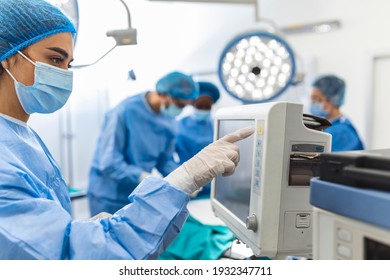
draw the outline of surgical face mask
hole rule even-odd
[[[183,108],[181,108],[173,104],[172,104],[167,108],[165,104],[163,104],[162,106],[161,104],[160,110],[161,114],[168,117],[174,118],[180,114],[182,112]]]
[[[22,107],[27,114],[38,113],[52,113],[63,107],[67,101],[72,91],[73,81],[73,72],[68,70],[61,69],[42,62],[34,62],[24,55],[23,53],[19,52],[19,54],[35,66],[34,75],[34,84],[31,86],[27,86],[17,81],[7,68],[5,69],[14,81],[16,92]]]
[[[317,103],[312,103],[310,106],[310,111],[312,115],[317,116],[324,118],[327,118],[329,114],[330,113],[326,111],[325,112],[323,103],[321,103],[315,102]]]
[[[210,110],[203,110],[195,108],[194,107],[194,111],[193,116],[195,120],[200,121],[204,121],[209,119],[211,115],[211,114]]]

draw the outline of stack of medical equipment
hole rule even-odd
[[[390,259],[390,220],[388,216],[390,209],[390,149],[384,150],[375,150],[327,153],[320,154],[320,171],[319,178],[311,179],[310,203],[314,206],[313,211],[313,259]]]

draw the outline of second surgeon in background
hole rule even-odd
[[[332,126],[325,129],[324,130],[332,135],[332,151],[340,151],[361,150],[365,148],[355,128],[349,119],[341,113],[340,108],[344,102],[345,90],[346,86],[344,80],[334,75],[325,75],[317,78],[312,85],[313,88],[311,94],[311,106],[310,108],[311,114],[325,118],[332,122]]]
[[[191,158],[202,149],[213,142],[214,126],[211,117],[211,108],[218,100],[220,96],[220,92],[217,86],[210,82],[203,81],[198,82],[199,88],[199,97],[193,102],[194,111],[192,115],[185,117],[179,121],[179,125],[176,146],[176,151],[180,160],[180,163],[183,163]],[[207,184],[197,196],[201,197],[210,195],[210,184]]]
[[[105,122],[99,139],[90,172],[88,196],[91,215],[95,215],[101,212],[113,213],[128,203],[128,194],[155,168],[165,177],[178,166],[173,160],[174,147],[176,131],[175,117],[180,114],[183,108],[198,97],[198,87],[191,77],[181,72],[171,72],[163,77],[157,82],[155,91],[151,91],[133,96],[126,99],[106,114]]]

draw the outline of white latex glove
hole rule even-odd
[[[191,193],[190,194],[191,199],[192,198],[196,198],[201,191],[202,191],[203,187],[201,187],[201,188]]]
[[[198,190],[206,184],[210,182],[213,178],[220,175],[227,176],[233,174],[239,161],[239,148],[234,143],[240,140],[244,139],[253,134],[255,130],[254,126],[250,126],[239,130],[233,133],[229,134],[205,147],[200,152],[177,168],[166,177],[163,179],[173,186],[183,190],[190,194]]]

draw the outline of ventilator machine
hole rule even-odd
[[[312,254],[312,240],[313,216],[312,207],[309,202],[310,188],[310,179],[318,174],[319,162],[318,158],[320,154],[331,150],[331,135],[320,131],[329,124],[327,120],[304,114],[302,104],[286,102],[270,102],[221,108],[216,112],[214,141],[227,134],[248,126],[255,126],[256,130],[253,135],[243,140],[236,142],[240,149],[240,161],[233,175],[229,176],[219,176],[212,182],[211,203],[214,214],[224,222],[239,240],[246,244],[253,252],[255,256],[263,256],[275,259],[283,259],[290,255],[306,257],[310,258]]]

